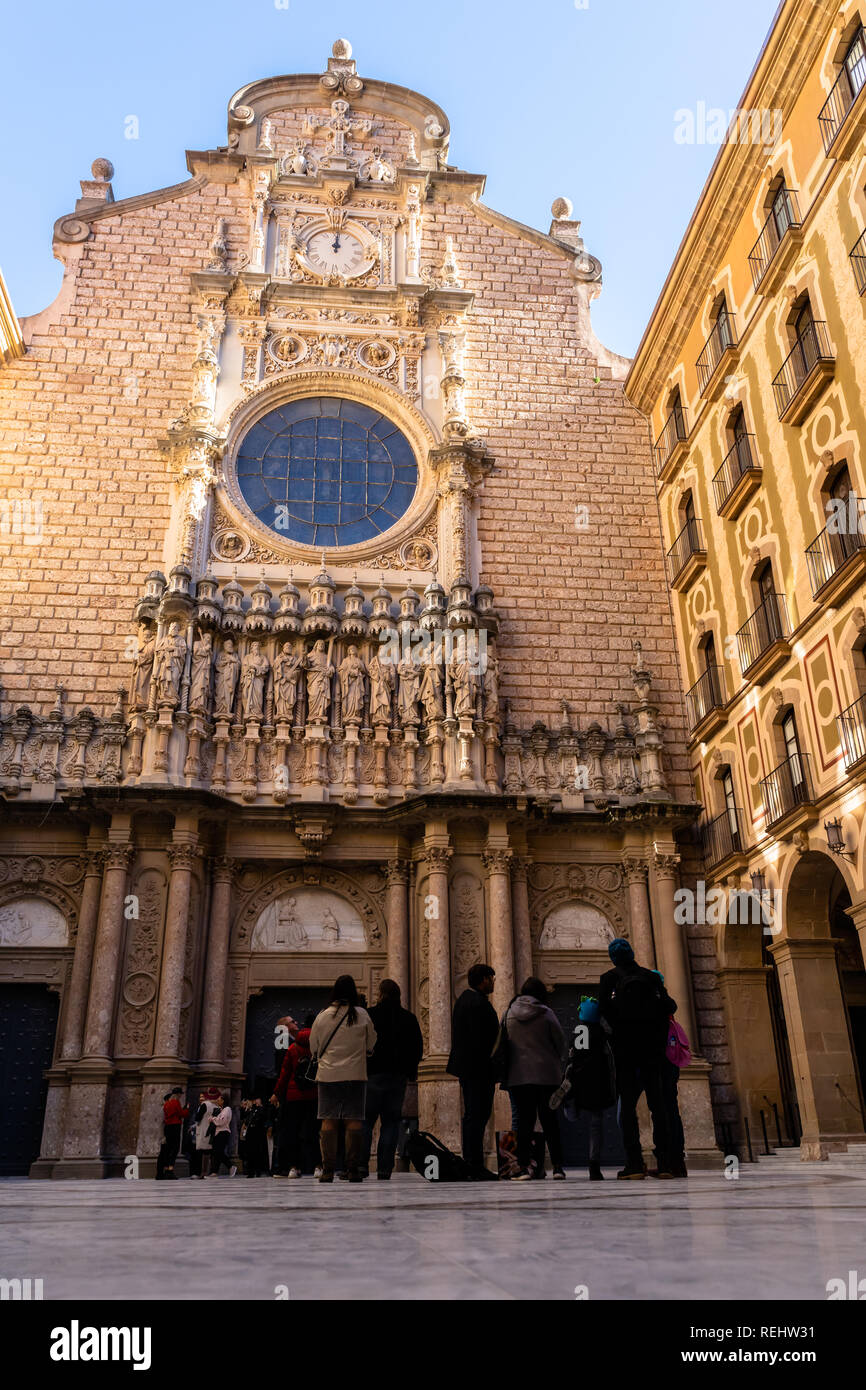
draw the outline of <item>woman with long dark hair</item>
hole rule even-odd
[[[335,982],[329,1004],[316,1018],[310,1034],[310,1051],[318,1063],[318,1117],[321,1122],[320,1140],[322,1160],[321,1182],[333,1182],[336,1163],[340,1122],[345,1125],[345,1158],[349,1181],[361,1182],[362,1128],[365,1113],[367,1061],[376,1041],[375,1028],[366,1010],[362,1007],[354,979],[349,975],[342,975]]]

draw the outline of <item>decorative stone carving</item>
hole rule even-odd
[[[307,701],[308,719],[312,722],[323,722],[327,720],[331,699],[331,679],[334,673],[334,668],[330,661],[324,640],[320,639],[314,643],[312,651],[308,653],[304,661],[304,666],[307,673]]]
[[[229,718],[231,715],[240,672],[240,659],[235,649],[233,639],[227,638],[215,660],[215,690],[214,711],[217,717]]]
[[[240,681],[241,703],[245,721],[261,722],[264,712],[264,689],[270,669],[270,664],[262,652],[259,641],[253,641],[241,665]]]
[[[206,631],[196,641],[193,650],[191,673],[189,705],[191,711],[208,714],[210,709],[213,650],[213,638],[210,632]]]
[[[156,693],[157,704],[176,707],[180,699],[180,690],[186,657],[187,643],[181,632],[179,623],[173,621],[169,626],[168,631],[156,645],[153,667],[153,677]]]
[[[337,894],[322,889],[301,887],[286,894],[264,909],[253,930],[251,946],[254,951],[364,951],[367,945],[364,923],[353,907]]]
[[[0,947],[8,946],[21,948],[44,947],[66,947],[69,943],[69,933],[66,918],[58,907],[40,897],[23,897],[0,907]]]
[[[341,694],[342,716],[344,724],[360,724],[363,717],[366,688],[366,671],[356,646],[352,645],[338,667]]]
[[[562,950],[607,949],[607,945],[614,939],[614,933],[606,917],[599,910],[584,903],[576,902],[561,905],[548,914],[544,921],[538,945],[541,950],[551,949]]]

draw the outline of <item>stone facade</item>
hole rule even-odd
[[[866,12],[862,5],[801,2],[783,6],[741,102],[739,134],[723,146],[629,374],[626,393],[652,420],[659,499],[686,697],[694,796],[704,806],[704,862],[694,874],[718,900],[691,929],[696,996],[707,990],[705,1054],[725,1067],[731,1129],[741,1147],[783,1134],[810,1160],[863,1143],[866,1076],[866,826],[862,776],[866,758],[864,568],[864,292]]]
[[[1,979],[46,981],[62,998],[37,1175],[116,1173],[129,1154],[151,1165],[158,1146],[161,1098],[170,1081],[243,1085],[249,1001],[266,990],[325,987],[349,969],[369,995],[387,972],[420,1016],[426,1040],[417,1097],[422,1125],[457,1143],[459,1091],[446,1072],[452,1002],[475,959],[493,962],[500,1008],[531,969],[556,988],[596,982],[612,935],[629,936],[641,960],[662,968],[690,1037],[724,1040],[713,1008],[696,1018],[684,934],[674,921],[674,898],[694,816],[673,631],[664,589],[646,423],[622,393],[627,365],[594,339],[589,311],[602,277],[563,198],[545,235],[484,206],[483,179],[449,163],[446,114],[421,95],[359,76],[347,44],[337,43],[323,75],[257,81],[231,98],[227,146],[188,154],[188,182],[114,203],[108,161],[97,161],[73,213],[57,221],[54,246],[67,271],[56,304],[24,324],[27,354],[0,371],[3,480],[31,522],[5,550],[10,605],[3,617],[0,870]],[[242,460],[276,411],[286,420],[383,420],[412,457],[412,494],[383,527],[342,542],[328,501],[304,524],[258,504]],[[680,1084],[691,1161],[717,1161],[707,1063],[698,1049]]]

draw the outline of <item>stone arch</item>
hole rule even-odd
[[[44,880],[39,880],[35,883],[23,882],[12,882],[0,886],[0,912],[11,907],[15,902],[30,899],[42,899],[53,905],[64,916],[66,927],[66,941],[62,943],[50,943],[49,950],[68,949],[74,946],[77,931],[78,917],[78,903],[71,893],[57,884]],[[25,942],[18,949],[30,949]]]
[[[780,886],[783,904],[782,929],[777,938],[786,937],[824,939],[830,939],[829,915],[830,895],[834,879],[838,873],[844,881],[852,898],[859,893],[850,867],[841,857],[833,857],[821,851],[809,849],[806,853],[792,856],[780,871]]]
[[[531,936],[534,949],[538,950],[545,921],[558,908],[572,904],[588,906],[601,913],[607,919],[611,929],[611,940],[615,936],[629,937],[627,918],[621,906],[613,896],[587,885],[582,885],[576,889],[566,884],[541,893],[535,900],[531,914]]]
[[[320,888],[346,900],[359,915],[364,926],[366,940],[362,950],[382,953],[386,950],[387,932],[385,917],[381,907],[374,897],[357,883],[351,874],[329,867],[311,869],[309,865],[298,865],[291,868],[284,868],[273,874],[246,896],[237,909],[232,927],[231,944],[232,951],[251,953],[253,931],[263,912],[278,899],[293,889],[299,890]]]

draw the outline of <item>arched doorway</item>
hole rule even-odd
[[[801,1142],[806,1157],[821,1158],[831,1149],[844,1149],[849,1140],[863,1136],[864,1130],[859,1072],[852,1043],[852,1023],[844,991],[838,944],[844,938],[835,936],[834,925],[843,929],[847,892],[836,862],[826,855],[811,850],[799,858],[787,885],[783,932],[772,941],[769,948],[776,965],[803,1132]]]

